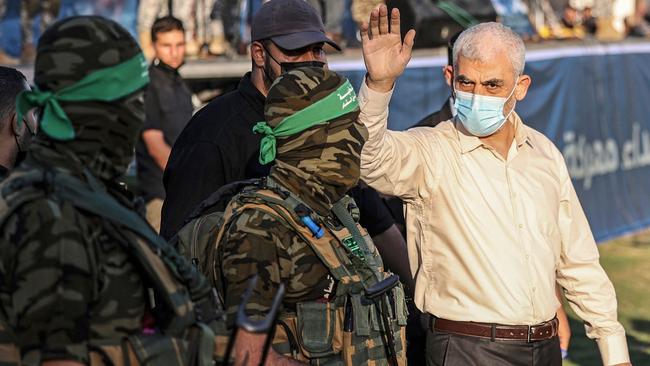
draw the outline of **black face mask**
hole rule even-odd
[[[22,161],[24,161],[27,155],[27,146],[31,141],[31,137],[26,141],[19,141],[19,137],[15,135],[14,136],[18,150],[16,154],[16,159],[14,163],[14,166],[18,166]]]
[[[274,58],[266,47],[263,47],[268,57],[281,67],[281,74],[284,74],[293,70],[297,68],[303,67],[307,67],[324,68],[326,62],[316,61],[311,61],[289,62],[284,62],[280,63]],[[275,79],[281,75],[277,75],[274,79],[266,69],[271,67],[266,65],[265,64],[265,68],[264,73],[271,85]]]
[[[29,127],[34,123],[33,121],[31,125],[25,116],[22,122],[25,126],[23,134],[18,135],[14,132],[14,137],[18,150],[16,154],[16,159],[14,165],[17,166],[26,158],[29,145],[36,134],[34,127]],[[34,116],[35,120],[38,118]]]
[[[19,165],[26,159],[27,155],[27,151],[19,151],[18,153],[17,151],[16,158],[14,164],[14,166],[18,166]]]
[[[281,73],[284,74],[298,68],[305,67],[324,68],[325,64],[324,62],[318,61],[305,61],[301,62],[286,62],[280,63],[281,69]]]

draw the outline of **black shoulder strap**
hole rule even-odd
[[[200,203],[184,221],[182,227],[191,221],[207,213],[217,211],[224,211],[230,200],[248,186],[258,186],[263,183],[263,179],[256,178],[247,180],[237,181],[223,186],[213,193]]]

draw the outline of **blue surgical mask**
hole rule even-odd
[[[503,114],[503,109],[506,102],[513,95],[516,85],[508,97],[501,97],[480,95],[456,90],[455,92],[454,105],[455,115],[467,130],[470,134],[480,137],[490,136],[501,128],[514,108],[506,115]]]

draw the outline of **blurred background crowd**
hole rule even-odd
[[[650,0],[442,0],[306,0],[316,8],[323,18],[328,36],[346,48],[359,48],[358,26],[370,9],[384,2],[403,10],[404,29],[411,27],[421,31],[415,47],[436,47],[445,44],[448,38],[460,30],[478,22],[497,20],[514,29],[528,41],[535,42],[552,39],[580,39],[617,40],[626,37],[650,37]],[[170,14],[182,20],[185,27],[187,43],[186,54],[189,58],[232,57],[247,54],[250,41],[250,23],[252,16],[265,0],[21,0],[0,0],[0,64],[11,65],[30,63],[34,57],[34,45],[41,31],[57,19],[77,15],[101,15],[119,22],[138,38],[147,56],[152,57],[150,30],[155,19]]]

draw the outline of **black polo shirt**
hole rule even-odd
[[[264,120],[264,109],[265,97],[252,83],[249,72],[241,79],[238,89],[219,97],[195,114],[181,134],[173,147],[163,178],[166,192],[166,198],[162,212],[161,235],[168,240],[179,230],[185,220],[202,201],[222,186],[240,180],[268,176],[271,165],[260,165],[259,160],[259,147],[261,136],[252,132],[253,126],[258,122]],[[393,222],[388,210],[383,206],[376,192],[369,189],[365,189],[354,194],[369,233],[379,234],[388,229]]]
[[[259,147],[261,136],[252,132],[253,125],[264,120],[264,108],[265,98],[252,83],[249,72],[241,80],[237,89],[215,99],[195,114],[182,132],[173,147],[163,178],[166,196],[162,212],[161,235],[167,239],[173,236],[196,206],[220,187],[228,183],[248,178],[266,176],[270,168],[261,166],[258,160]]]
[[[181,132],[192,116],[193,109],[191,92],[178,72],[174,69],[161,62],[156,60],[149,68],[150,83],[145,94],[145,121],[142,131],[151,130],[158,130],[162,132],[165,142],[172,147]],[[146,201],[156,198],[165,199],[165,190],[163,184],[163,171],[154,159],[150,156],[141,133],[136,146],[136,162],[139,191]]]

